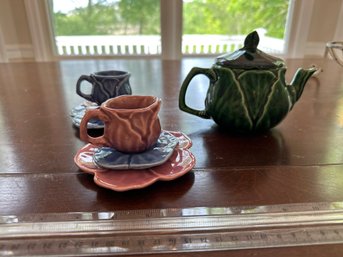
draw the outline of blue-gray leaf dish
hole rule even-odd
[[[94,163],[100,167],[108,169],[116,170],[137,169],[144,169],[160,165],[167,161],[169,159],[178,143],[178,139],[173,135],[166,131],[162,131],[160,136],[155,146],[148,150],[141,153],[123,153],[116,150],[110,147],[101,147],[94,153],[93,158]]]

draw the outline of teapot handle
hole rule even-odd
[[[187,105],[185,101],[186,92],[191,81],[194,77],[201,74],[206,76],[210,80],[210,84],[212,84],[211,82],[217,80],[216,76],[217,77],[215,73],[212,69],[195,67],[191,69],[191,70],[187,76],[182,84],[180,91],[179,98],[179,107],[181,110],[200,117],[202,118],[209,119],[211,118],[209,114],[207,113],[206,109],[202,110],[196,110],[188,106]]]

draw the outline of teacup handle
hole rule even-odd
[[[86,100],[93,101],[92,95],[90,94],[86,94],[81,91],[81,84],[84,80],[88,82],[92,85],[92,93],[93,91],[94,84],[93,86],[94,79],[90,76],[86,75],[81,75],[78,80],[76,86],[76,90],[77,94],[86,99]]]
[[[91,109],[87,110],[84,116],[81,121],[80,126],[80,139],[95,145],[99,145],[103,146],[108,145],[107,141],[104,135],[97,137],[90,137],[87,131],[87,124],[89,120],[95,118],[103,121],[107,119],[104,113],[99,108],[97,109]]]
[[[186,77],[181,87],[179,97],[179,108],[184,111],[197,116],[207,119],[211,118],[209,114],[207,113],[206,109],[202,110],[197,110],[192,108],[187,105],[185,100],[186,92],[191,81],[196,75],[200,75],[201,74],[206,76],[210,80],[210,84],[212,84],[211,82],[216,80],[216,76],[215,72],[211,69],[195,67],[191,69],[191,70]]]

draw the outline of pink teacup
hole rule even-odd
[[[132,153],[145,151],[152,147],[157,141],[161,132],[161,128],[158,114],[161,104],[161,100],[154,96],[122,95],[108,100],[101,104],[100,108],[87,110],[87,111],[80,124],[80,138],[83,140],[95,145],[108,146],[122,152]],[[87,134],[87,124],[90,119],[98,119],[104,122],[104,135],[97,137],[92,137]]]

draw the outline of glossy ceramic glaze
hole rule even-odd
[[[0,128],[0,205],[1,215],[25,216],[36,213],[95,212],[104,211],[202,207],[229,207],[254,205],[261,206],[279,204],[321,202],[335,202],[343,200],[343,78],[342,67],[330,58],[287,59],[287,82],[298,67],[308,67],[315,64],[324,70],[318,76],[309,80],[301,98],[283,122],[266,133],[244,136],[226,133],[212,121],[180,111],[176,91],[191,68],[195,66],[206,67],[212,64],[213,59],[196,57],[179,60],[163,60],[159,58],[122,59],[114,58],[91,60],[66,60],[50,62],[12,62],[0,64],[0,111],[1,115]],[[74,164],[73,156],[86,144],[79,139],[79,129],[71,126],[70,110],[81,103],[80,97],[70,87],[75,84],[75,77],[93,70],[113,69],[130,70],[135,81],[132,88],[135,94],[161,96],[163,104],[159,115],[163,129],[181,131],[191,137],[193,145],[191,151],[196,159],[196,164],[191,171],[179,178],[168,182],[160,181],[143,189],[118,192],[101,187],[94,183],[94,175],[82,171]],[[188,253],[165,253],[163,257],[246,257],[342,257],[343,244],[330,244],[295,247]],[[199,86],[189,86],[187,101],[195,107],[203,105],[205,96],[200,96]],[[92,134],[100,134],[103,130],[94,130]]]
[[[195,166],[195,157],[188,149],[192,144],[189,138],[181,132],[171,132],[175,137],[179,139],[179,143],[169,159],[161,165],[145,169],[112,170],[99,167],[93,160],[93,156],[97,152],[99,148],[91,144],[88,144],[80,149],[75,156],[74,159],[75,164],[83,171],[94,175],[94,179],[95,183],[102,187],[103,187],[117,191],[124,191],[143,188],[148,186],[159,180],[166,181],[174,180],[190,171]]]
[[[99,107],[96,103],[85,101],[85,102],[74,107],[72,109],[70,113],[73,125],[77,127],[81,127],[80,126],[81,121],[84,116],[87,109],[95,109]],[[104,123],[101,121],[97,119],[92,119],[88,121],[87,126],[88,129],[100,129],[104,128]]]
[[[302,94],[305,85],[307,81],[316,70],[315,68],[305,69],[298,69],[291,84],[286,84],[285,78],[286,68],[284,63],[281,59],[270,56],[257,49],[259,40],[257,32],[253,32],[247,36],[243,48],[230,54],[219,56],[212,68],[205,68],[193,67],[186,77],[181,87],[179,98],[179,105],[180,109],[191,114],[207,119],[211,118],[219,125],[227,130],[242,133],[258,132],[267,130],[275,126],[283,120]],[[209,80],[209,86],[206,97],[204,110],[196,110],[186,104],[185,98],[188,87],[193,78],[201,74],[207,76]]]
[[[77,94],[89,101],[97,103],[99,105],[111,98],[121,95],[131,95],[132,91],[129,80],[130,76],[130,73],[125,71],[111,70],[106,71],[101,71],[93,73],[89,75],[81,75],[77,82],[76,86],[76,90]],[[88,82],[91,86],[91,93],[86,93],[82,91],[82,82]]]
[[[84,117],[81,122],[80,127],[80,135],[81,139],[92,144],[100,146],[107,146],[126,153],[134,153],[146,151],[154,145],[159,137],[161,132],[161,127],[158,115],[162,101],[158,98],[153,96],[129,95],[123,95],[108,100],[101,105],[99,109],[87,110]],[[95,138],[88,135],[87,130],[87,122],[92,119],[98,119],[104,122],[104,135]]]
[[[132,154],[128,154],[120,152],[112,148],[108,147],[101,147],[94,153],[93,157],[93,161],[100,167],[110,169],[144,169],[160,165],[167,161],[169,159],[178,143],[178,138],[172,134],[166,131],[162,131],[160,136],[156,144],[150,149],[141,153]]]

